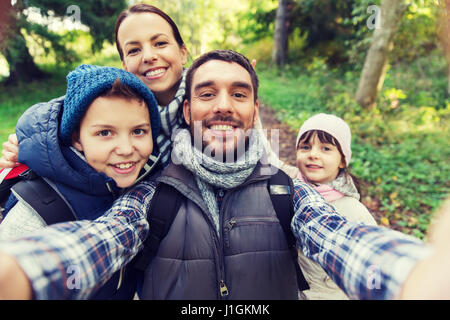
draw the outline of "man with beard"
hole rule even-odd
[[[160,184],[172,187],[184,197],[166,237],[162,240],[156,255],[145,271],[141,294],[142,299],[297,299],[297,289],[295,268],[285,236],[270,199],[267,183],[276,169],[268,163],[258,131],[252,129],[258,116],[258,80],[252,66],[244,56],[228,49],[208,52],[195,61],[189,70],[186,80],[187,97],[182,111],[190,128],[179,131],[173,143],[172,162],[158,180]],[[52,226],[33,236],[0,244],[0,271],[0,295],[12,298],[63,299],[87,298],[116,271],[128,263],[142,249],[146,238],[153,235],[146,218],[157,184],[145,181],[119,199],[105,215],[93,221],[81,221]],[[417,239],[386,228],[348,223],[314,189],[299,181],[294,181],[293,202],[295,214],[291,224],[292,232],[305,255],[319,263],[351,299],[390,299],[413,292],[439,289],[417,285],[425,275],[441,279],[433,283],[437,286],[444,284],[444,295],[449,293],[441,276],[447,276],[448,250],[441,250],[440,260],[434,260],[433,249]],[[68,269],[77,265],[79,278],[77,289],[67,289]],[[13,297],[6,295],[13,284],[20,291]],[[433,271],[433,261],[440,261],[438,272]],[[412,290],[404,292],[405,285]]]

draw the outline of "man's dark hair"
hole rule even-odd
[[[195,60],[189,69],[186,76],[186,97],[187,101],[191,101],[191,89],[193,77],[196,70],[202,65],[209,61],[214,60],[218,60],[228,62],[233,62],[238,64],[248,71],[251,77],[253,87],[254,91],[254,101],[256,102],[258,95],[258,89],[259,83],[258,78],[254,69],[249,60],[243,55],[235,51],[231,50],[215,50],[206,53],[201,56]]]

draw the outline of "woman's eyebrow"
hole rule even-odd
[[[140,41],[136,40],[127,40],[129,41],[125,41],[124,46],[125,48],[128,45],[136,45],[140,44]],[[167,35],[163,33],[159,33],[154,35],[149,39],[152,41],[156,39],[161,36],[167,36]]]

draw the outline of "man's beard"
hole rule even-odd
[[[212,158],[218,161],[227,163],[236,162],[248,149],[250,141],[249,138],[253,129],[251,128],[244,132],[244,123],[230,116],[215,115],[214,117],[200,121],[190,121],[190,129],[193,146],[199,150],[201,150],[203,154]],[[225,122],[233,125],[234,134],[230,135],[205,137],[203,128],[209,128],[213,122]]]

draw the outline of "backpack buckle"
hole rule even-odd
[[[270,185],[270,190],[269,190],[271,195],[289,195],[291,194],[291,190],[290,186],[286,185]]]
[[[38,177],[36,173],[32,170],[30,168],[26,170],[18,175],[21,178],[25,180],[32,180],[37,178]]]

